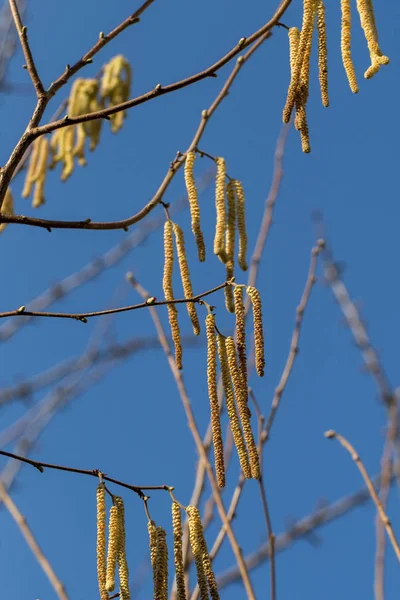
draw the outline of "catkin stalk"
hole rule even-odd
[[[211,413],[211,421],[213,441],[215,466],[218,486],[222,489],[225,485],[225,471],[223,449],[223,445],[218,398],[217,389],[217,372],[216,367],[217,347],[215,333],[215,316],[209,313],[206,318],[207,354],[207,371],[208,391]]]
[[[165,260],[164,265],[163,286],[164,296],[167,301],[173,301],[174,299],[172,280],[174,256],[173,239],[173,227],[171,221],[167,220],[164,226],[164,254]],[[182,368],[182,350],[178,317],[178,313],[175,304],[168,304],[167,306],[172,338],[175,348],[175,359],[177,367],[180,371]]]
[[[248,395],[247,391],[243,387],[243,383],[237,363],[236,356],[236,348],[235,343],[232,337],[227,337],[225,341],[229,367],[234,389],[245,440],[248,449],[251,473],[252,477],[256,479],[260,479],[260,469],[258,453],[251,426],[250,417],[250,413],[247,402]]]
[[[221,373],[223,387],[225,395],[228,417],[234,442],[238,455],[241,468],[246,479],[251,478],[251,474],[248,455],[241,428],[239,419],[237,413],[230,375],[228,360],[225,343],[225,338],[220,334],[218,334],[218,350]]]
[[[226,172],[226,164],[224,158],[220,157],[216,158],[217,169],[215,194],[216,216],[216,226],[214,242],[214,253],[221,258],[222,262],[225,262],[225,240],[226,218],[225,188]]]
[[[189,269],[186,254],[184,235],[183,230],[174,222],[173,227],[180,270],[182,284],[185,298],[193,298],[193,292]],[[186,305],[189,316],[192,323],[193,331],[195,335],[199,335],[200,331],[200,326],[195,304],[189,301]]]
[[[105,493],[106,495],[104,484],[99,484],[97,488],[96,498],[97,502],[97,543],[96,547],[97,559],[97,574],[100,600],[108,600],[108,594],[106,590],[106,506]]]
[[[174,559],[176,579],[176,600],[187,600],[185,581],[185,573],[182,549],[182,536],[183,534],[182,529],[181,508],[177,502],[172,502],[172,518],[174,542]]]
[[[113,591],[115,586],[115,573],[119,548],[120,534],[118,507],[114,505],[110,508],[109,521],[109,533],[107,557],[106,582],[105,587],[107,591]]]
[[[186,156],[184,171],[184,175],[190,210],[191,218],[191,225],[193,233],[194,234],[197,247],[199,260],[204,263],[206,255],[204,239],[200,224],[200,209],[199,207],[197,190],[194,175],[194,165],[196,157],[195,152],[188,152]]]

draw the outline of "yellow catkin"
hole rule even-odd
[[[157,527],[154,521],[148,521],[149,544],[150,550],[150,555],[151,563],[153,571],[153,579],[154,581],[155,571],[156,552],[157,544],[157,532],[156,534]]]
[[[5,195],[1,209],[1,213],[9,216],[14,215],[14,202],[12,193],[10,188],[8,188]],[[6,228],[7,224],[8,223],[1,223],[0,226],[0,233]]]
[[[35,171],[33,175],[33,179],[35,186],[33,194],[32,205],[35,209],[46,203],[45,202],[44,193],[44,187],[46,179],[49,153],[49,140],[44,136],[38,139],[41,140],[38,159]]]
[[[154,581],[154,600],[168,600],[168,552],[166,540],[166,532],[162,527],[158,526],[156,529],[156,545]]]
[[[304,58],[307,51],[307,47],[310,43],[313,31],[315,8],[315,0],[303,0],[303,19],[302,28],[299,41],[296,63],[292,72],[291,80],[289,86],[286,103],[283,112],[283,123],[289,123],[292,111],[296,101],[296,95],[298,88]]]
[[[237,202],[237,222],[239,242],[238,261],[239,266],[243,271],[247,271],[248,267],[246,258],[248,241],[246,225],[245,206],[245,196],[243,186],[238,179],[233,180]]]
[[[264,341],[262,315],[262,307],[261,298],[258,290],[252,286],[247,286],[247,293],[251,301],[253,310],[254,331],[255,349],[255,361],[257,374],[261,377],[264,375],[265,362],[264,353]]]
[[[163,289],[166,301],[174,301],[174,296],[172,282],[172,278],[174,257],[173,236],[173,227],[171,221],[167,220],[164,227],[164,257],[165,255],[163,282]],[[172,338],[175,348],[175,359],[178,369],[182,370],[182,350],[179,325],[178,320],[178,313],[175,304],[168,304],[167,306]]]
[[[195,152],[188,152],[186,156],[184,171],[184,175],[190,210],[191,218],[191,225],[193,233],[194,234],[197,247],[199,260],[204,263],[206,255],[204,239],[200,224],[200,209],[199,207],[197,190],[194,175],[194,165],[196,157]]]
[[[236,408],[232,386],[225,344],[225,338],[220,334],[218,334],[218,350],[221,373],[223,387],[225,395],[228,416],[233,438],[238,455],[241,468],[246,479],[251,478],[251,473],[247,451]]]
[[[106,512],[106,508],[105,493],[106,495],[104,484],[99,484],[97,488],[96,498],[97,502],[97,544],[96,548],[97,552],[97,572],[100,600],[108,600],[108,594],[106,590]]]
[[[122,55],[117,55],[110,60],[104,67],[101,83],[101,97],[105,106],[114,106],[128,100],[129,99],[132,80],[132,69],[126,58]],[[125,117],[125,111],[120,111],[110,116],[112,133],[116,133],[122,127]]]
[[[364,76],[367,80],[377,73],[381,65],[385,65],[389,63],[389,58],[383,54],[379,46],[378,37],[372,0],[357,0],[357,7],[359,14],[361,23],[367,42],[371,61],[371,65],[365,72]]]
[[[189,269],[186,254],[184,234],[180,226],[175,223],[173,225],[173,229],[175,236],[176,246],[181,277],[182,284],[185,298],[193,298],[193,292]],[[200,326],[195,304],[191,302],[186,304],[188,313],[191,320],[194,334],[199,336],[200,330]]]
[[[119,548],[120,534],[118,507],[114,505],[110,508],[109,521],[109,533],[107,555],[106,583],[105,587],[107,591],[113,591],[115,586],[115,573]]]
[[[302,61],[298,91],[296,98],[296,103],[298,108],[295,120],[295,127],[300,131],[302,150],[305,153],[310,153],[311,151],[307,118],[307,113],[306,108],[309,96],[310,59],[311,55],[312,47],[313,32],[316,12],[316,7],[315,0],[312,6],[312,18],[311,25],[308,36]],[[302,33],[300,33],[298,52],[300,47]],[[299,58],[298,53],[296,59],[296,65]]]
[[[200,600],[209,600],[208,588],[208,584],[205,571],[203,559],[204,547],[203,541],[204,541],[203,529],[199,512],[197,508],[193,506],[187,506],[186,511],[188,516],[189,534],[190,545],[195,562],[198,583],[200,595]]]
[[[289,48],[289,53],[291,73],[292,78],[295,69],[297,56],[298,47],[300,36],[300,32],[297,27],[293,27],[288,30]],[[296,111],[296,115],[295,124],[297,130],[298,128],[298,120],[299,110],[301,106],[301,101],[299,97],[299,93],[297,89],[295,99]]]
[[[227,337],[225,342],[230,373],[234,387],[237,404],[249,455],[250,468],[252,477],[256,479],[260,479],[260,469],[258,453],[251,426],[250,417],[250,413],[247,402],[248,392],[244,389],[239,369],[237,365],[236,354],[236,346],[232,337]]]
[[[215,465],[218,486],[222,489],[225,485],[225,471],[223,449],[223,445],[217,389],[217,371],[216,366],[217,350],[217,346],[215,334],[215,317],[212,313],[206,316],[207,357],[207,371],[208,391],[211,413],[211,420],[213,441]]]
[[[32,188],[34,181],[34,177],[37,167],[40,150],[41,142],[43,135],[33,142],[27,170],[23,189],[21,194],[23,198],[27,198],[31,194]]]
[[[225,240],[226,218],[225,188],[226,174],[226,164],[224,158],[218,156],[216,159],[217,170],[216,177],[215,199],[216,213],[216,226],[214,242],[214,254],[220,257],[223,262],[225,262]]]
[[[177,502],[172,502],[172,518],[174,542],[174,559],[176,582],[176,600],[187,600],[185,581],[185,572],[183,560],[182,545],[182,527],[181,508]]]
[[[351,0],[341,0],[341,48],[342,60],[350,88],[353,93],[359,93],[358,85],[351,53]]]
[[[115,502],[118,508],[119,528],[119,546],[117,559],[118,563],[118,570],[120,590],[120,600],[130,600],[129,581],[129,572],[126,554],[126,541],[125,518],[125,513],[123,499],[117,495],[115,498]]]
[[[197,568],[196,554],[200,554],[203,565],[203,570],[205,578],[212,600],[219,600],[219,594],[214,573],[212,567],[211,561],[204,535],[204,532],[199,511],[195,506],[188,506],[186,510],[188,515],[189,531],[190,541]],[[200,599],[203,599],[202,591],[199,580]],[[208,598],[208,593],[203,597]],[[192,544],[192,539],[193,537],[194,547]]]
[[[244,387],[246,390],[248,386],[247,379],[247,367],[246,344],[245,319],[245,309],[243,301],[243,288],[240,286],[235,286],[234,293],[234,302],[236,322],[236,341],[238,360],[239,368]]]
[[[322,103],[324,107],[329,107],[328,82],[328,72],[327,49],[327,38],[325,16],[325,8],[323,0],[317,0],[317,19],[318,41],[318,55],[319,77],[321,96]]]
[[[302,87],[301,77],[295,97],[296,114],[295,119],[295,128],[300,131],[302,147],[303,152],[309,153],[311,149],[310,147],[309,134],[306,111],[306,106],[308,90],[308,87]],[[288,35],[289,37],[290,62],[292,76],[295,68],[300,37],[300,31],[295,27],[289,29]]]
[[[226,279],[229,280],[234,276],[235,240],[236,234],[236,215],[237,211],[236,204],[235,184],[234,180],[230,180],[227,185],[227,205],[228,209],[226,221],[225,242],[225,254],[223,257],[226,264]],[[224,289],[226,309],[230,312],[234,312],[234,307],[232,286],[226,286]]]

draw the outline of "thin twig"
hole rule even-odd
[[[373,484],[367,472],[367,471],[358,454],[354,448],[346,438],[332,430],[328,430],[324,435],[329,439],[337,439],[340,443],[349,453],[356,464],[365,482],[369,492],[377,508],[380,517],[384,525],[398,560],[400,561],[400,547],[395,535],[390,521],[380,501]]]
[[[189,427],[193,437],[199,456],[204,463],[208,478],[210,483],[221,520],[225,529],[238,565],[243,583],[249,600],[255,600],[255,595],[252,586],[248,571],[244,563],[242,551],[237,541],[224,506],[214,473],[206,451],[203,445],[193,412],[190,400],[185,387],[181,373],[177,367],[160,320],[158,315],[154,308],[150,306],[150,313],[159,337],[160,343],[164,351],[177,386],[187,418]],[[140,295],[144,298],[148,298],[148,292],[132,277],[130,281]]]
[[[16,523],[37,561],[49,580],[55,592],[60,600],[69,600],[64,587],[64,586],[57,576],[48,560],[41,549],[32,532],[28,524],[26,519],[22,514],[8,493],[4,485],[0,481],[0,501],[2,501]]]

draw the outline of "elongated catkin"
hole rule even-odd
[[[350,0],[341,0],[341,48],[342,60],[350,88],[353,93],[358,93],[359,90],[354,66],[351,54],[351,7]]]
[[[1,209],[1,213],[4,215],[8,215],[10,216],[14,215],[14,201],[12,193],[10,188],[8,187],[5,195]],[[7,223],[4,222],[0,224],[0,233],[6,228],[7,224]]]
[[[203,234],[201,229],[200,220],[200,211],[197,191],[194,174],[194,165],[196,157],[195,152],[188,152],[186,156],[184,171],[184,175],[190,210],[191,218],[191,225],[193,233],[194,234],[197,247],[199,260],[204,263],[206,257],[206,253]]]
[[[245,196],[244,189],[241,182],[235,178],[234,185],[237,202],[237,222],[239,242],[238,261],[239,266],[243,271],[247,271],[248,267],[247,262],[247,252],[248,240],[246,224],[245,203]]]
[[[220,157],[216,158],[217,169],[215,194],[216,216],[216,226],[214,242],[214,254],[220,257],[224,263],[226,254],[225,249],[226,210],[225,193],[226,169],[226,164],[224,158]]]
[[[219,600],[219,594],[205,538],[199,510],[193,506],[188,506],[186,509],[188,515],[189,533],[190,540],[193,556],[194,556],[197,570],[200,595],[201,600],[208,598],[207,586],[209,590],[212,600]],[[200,565],[200,569],[197,568],[200,562],[202,563],[202,570]],[[201,575],[201,583],[200,581],[199,570]]]
[[[154,588],[154,599],[159,600],[168,600],[168,550],[166,540],[166,532],[162,527],[158,526],[156,529],[156,548],[155,565]]]
[[[228,207],[226,228],[225,235],[225,251],[223,257],[226,267],[226,280],[228,281],[233,278],[234,274],[235,247],[236,227],[237,203],[235,191],[235,184],[234,180],[229,180],[227,187],[227,207]],[[234,303],[232,286],[226,286],[224,289],[226,309],[230,312],[234,312]]]
[[[357,0],[357,7],[359,14],[362,28],[364,31],[365,37],[367,41],[371,61],[371,65],[365,72],[364,76],[367,80],[377,73],[381,66],[389,63],[389,58],[383,54],[379,46],[378,36],[372,0]]]
[[[108,600],[108,594],[106,590],[106,512],[106,508],[105,493],[106,495],[104,484],[99,484],[97,488],[96,498],[97,502],[97,543],[96,547],[97,555],[97,574],[100,600]]]
[[[246,479],[251,478],[251,473],[247,451],[242,432],[239,419],[237,413],[229,368],[227,353],[226,354],[225,339],[221,334],[218,334],[218,350],[221,373],[222,381],[226,402],[228,417],[233,438],[238,455],[241,468]]]
[[[318,41],[318,56],[319,76],[321,96],[322,103],[324,107],[329,107],[328,82],[328,71],[327,48],[327,38],[325,16],[325,8],[323,0],[317,0],[317,19]]]
[[[174,542],[174,558],[176,582],[176,596],[177,600],[187,600],[185,581],[185,573],[182,549],[182,535],[183,537],[182,527],[181,508],[177,502],[172,502],[172,518]]]
[[[258,453],[251,426],[250,417],[250,413],[247,402],[248,395],[247,391],[243,387],[243,383],[237,363],[236,356],[236,348],[235,343],[232,337],[227,337],[225,341],[229,367],[234,389],[240,417],[243,429],[244,435],[248,450],[251,473],[252,477],[256,479],[260,479],[260,469]]]
[[[129,579],[129,572],[126,554],[126,542],[125,519],[125,513],[123,499],[117,495],[115,498],[115,502],[118,508],[119,528],[119,545],[117,558],[120,589],[120,600],[130,600]]]
[[[245,309],[243,301],[243,288],[240,286],[235,286],[234,293],[234,301],[236,321],[236,342],[239,368],[243,384],[244,389],[248,389],[247,374],[247,366],[246,343],[245,320]]]
[[[113,591],[115,586],[115,574],[120,538],[120,532],[118,510],[118,506],[114,505],[110,508],[109,521],[109,533],[107,557],[106,581],[106,585],[105,587],[107,591]]]
[[[193,298],[193,292],[189,269],[186,255],[184,234],[180,226],[174,223],[173,228],[175,236],[176,246],[181,277],[182,284],[185,298]],[[191,320],[194,334],[199,336],[200,330],[200,326],[195,304],[191,302],[186,304],[188,313]]]
[[[164,296],[167,301],[174,301],[174,296],[172,278],[174,257],[173,236],[173,227],[171,221],[167,220],[164,226],[164,265],[163,286]],[[175,348],[175,360],[178,369],[182,370],[182,350],[178,317],[178,313],[175,304],[168,304],[167,306],[172,338]]]
[[[217,372],[216,367],[217,347],[215,333],[215,316],[209,313],[206,318],[207,354],[207,370],[208,392],[210,404],[213,442],[215,465],[218,486],[222,489],[225,485],[225,471],[224,462],[223,445],[217,389]]]

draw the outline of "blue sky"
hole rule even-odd
[[[374,4],[382,49],[392,62],[368,82],[361,77],[370,60],[354,6],[353,51],[361,91],[355,97],[349,90],[340,58],[340,7],[327,3],[330,109],[321,107],[315,53],[313,57],[308,114],[312,154],[302,155],[297,132],[291,130],[285,151],[284,176],[258,281],[264,304],[267,366],[264,379],[250,380],[263,411],[267,413],[288,352],[296,310],[304,285],[315,235],[310,215],[315,208],[323,212],[336,258],[345,262],[344,278],[353,297],[361,303],[362,312],[393,386],[397,386],[400,287],[397,275],[399,121],[397,115],[399,84],[400,7],[394,0]],[[331,502],[358,489],[362,483],[355,465],[340,447],[323,439],[325,429],[335,428],[355,444],[371,474],[378,472],[384,440],[385,414],[372,380],[361,372],[361,360],[329,289],[320,282],[315,287],[306,313],[298,357],[265,452],[265,478],[274,532],[281,534],[292,520],[312,512],[321,498]],[[196,454],[172,376],[162,351],[154,347],[131,357],[106,373],[102,381],[57,414],[41,436],[30,456],[46,461],[86,468],[97,468],[135,484],[174,484],[178,500],[188,504],[193,485]],[[101,142],[85,169],[77,168],[67,184],[60,184],[58,171],[49,175],[46,191],[47,204],[37,213],[19,196],[23,181],[19,175],[12,186],[18,212],[51,218],[108,220],[125,218],[140,209],[153,195],[178,150],[185,151],[195,133],[202,110],[210,105],[234,65],[227,65],[214,77],[131,110],[123,130],[115,137],[104,127]],[[195,3],[180,0],[170,5],[156,1],[139,23],[108,45],[83,74],[93,76],[110,57],[122,52],[134,66],[133,95],[188,76],[212,64],[241,38],[255,31],[273,14],[275,3],[254,2],[244,10],[239,0]],[[289,76],[287,33],[279,28],[248,62],[208,127],[200,147],[206,151],[226,158],[229,174],[241,180],[246,191],[250,250],[254,244],[273,172],[273,158]],[[73,600],[96,598],[95,545],[95,479],[23,467],[12,494]],[[277,558],[278,599],[292,599],[372,598],[375,543],[374,509],[370,503],[318,532],[322,543],[316,548],[302,540]],[[123,239],[125,232],[44,231],[11,224],[1,237],[2,312],[26,304],[48,286],[73,273]],[[115,3],[71,0],[60,12],[59,4],[45,0],[39,4],[30,2],[26,17],[32,49],[42,78],[47,85],[94,44],[99,32],[110,30],[138,6],[125,0]],[[0,346],[2,388],[47,369],[61,360],[81,354],[100,323],[50,320],[32,323]],[[125,273],[131,269],[152,295],[160,296],[163,264],[162,235],[159,229],[119,264],[56,304],[53,310],[86,311],[138,301],[134,291],[124,282]],[[54,599],[54,593],[7,512],[2,509],[0,549],[4,594],[19,600]],[[0,161],[3,165],[29,119],[36,98],[29,92],[1,96]],[[245,553],[254,551],[266,536],[256,482],[248,482],[233,525]],[[184,377],[200,429],[206,431],[208,412],[204,343],[184,350]],[[135,579],[147,557],[147,525],[141,501],[126,493],[128,560]],[[198,265],[187,212],[181,212],[175,219],[185,230],[195,293],[223,282],[225,273],[217,259]],[[149,315],[142,310],[113,317],[111,333],[119,341],[155,333]],[[169,496],[155,491],[150,502],[151,517],[169,530]],[[202,195],[202,213],[208,247],[212,242],[214,216],[212,184]],[[387,547],[386,599],[395,598],[400,581],[395,556]],[[269,567],[265,563],[251,574],[258,599],[268,594]],[[20,50],[10,65],[9,82],[29,84]],[[213,296],[219,326],[228,333],[234,324],[225,312],[223,293]],[[6,428],[27,409],[19,402],[1,411],[1,427]],[[289,26],[301,25],[301,2],[294,2],[282,21]],[[179,173],[164,200],[172,203],[184,194],[183,174]],[[218,573],[234,563],[227,541],[214,564]],[[399,531],[398,494],[394,488],[388,508],[395,528]],[[224,497],[227,506],[239,472],[234,460]],[[243,588],[238,583],[221,591],[222,598],[243,599]],[[151,597],[151,576],[147,574],[138,599]],[[48,118],[70,89],[63,89],[45,114]],[[183,332],[192,332],[184,310],[180,311]],[[204,158],[196,167],[198,177],[211,165]],[[219,525],[217,516],[208,536],[211,545]],[[40,402],[45,394],[38,394],[32,401]],[[167,311],[159,310],[165,325]]]

